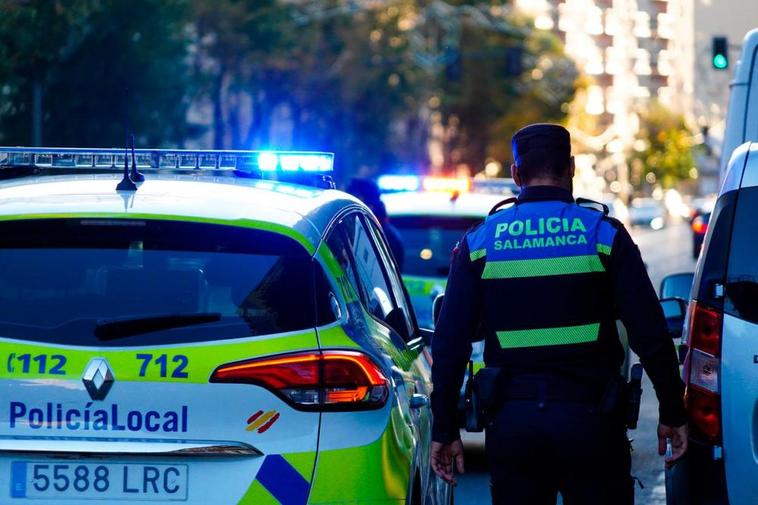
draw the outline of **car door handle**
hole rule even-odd
[[[409,402],[410,409],[417,409],[428,406],[430,402],[429,397],[426,395],[417,393],[412,395]]]

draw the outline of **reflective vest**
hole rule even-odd
[[[610,282],[606,273],[617,227],[602,212],[570,202],[550,200],[521,202],[492,214],[477,228],[466,235],[471,259],[481,273],[481,288],[483,295],[483,329],[488,338],[484,360],[496,366],[510,355],[521,354],[519,363],[548,364],[563,360],[576,361],[602,359],[601,354],[618,353],[619,347]]]

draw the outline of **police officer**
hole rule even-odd
[[[630,475],[630,449],[620,405],[607,405],[616,399],[611,385],[618,382],[624,354],[614,322],[620,318],[627,330],[630,343],[653,383],[659,403],[659,453],[663,455],[669,438],[674,452],[665,461],[670,466],[687,450],[687,426],[677,356],[661,309],[638,250],[624,226],[600,210],[577,204],[571,195],[574,166],[568,130],[553,124],[532,124],[518,131],[511,140],[515,163],[511,168],[513,179],[522,189],[515,204],[497,209],[480,225],[468,231],[453,253],[449,280],[433,343],[433,430],[432,465],[435,472],[449,482],[454,482],[454,471],[464,472],[463,451],[456,419],[456,408],[474,335],[485,335],[485,366],[500,369],[494,402],[486,427],[486,452],[490,469],[492,501],[496,504],[554,505],[559,491],[566,504],[633,504],[633,481]]]

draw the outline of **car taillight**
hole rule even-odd
[[[704,234],[707,232],[708,224],[706,220],[705,220],[702,215],[695,218],[692,222],[691,226],[693,231],[698,234]]]
[[[686,370],[687,391],[686,400],[690,419],[695,428],[711,442],[716,443],[720,438],[721,424],[720,387],[719,383],[720,367],[721,337],[723,317],[720,312],[694,301],[691,311],[691,326],[689,336],[689,353]]]
[[[268,389],[282,397],[296,408],[307,410],[355,410],[379,408],[385,404],[389,393],[389,382],[380,369],[366,354],[350,351],[326,351],[322,353],[312,352],[262,358],[227,364],[218,367],[212,374],[210,382],[221,383],[242,383],[258,385]]]

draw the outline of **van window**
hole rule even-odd
[[[74,345],[120,346],[166,344],[239,338],[307,329],[333,320],[328,311],[329,290],[319,266],[302,246],[290,238],[262,230],[210,224],[152,220],[98,219],[44,219],[0,223],[0,337]]]
[[[716,295],[715,284],[723,284],[725,280],[730,246],[735,205],[737,198],[737,191],[732,191],[720,196],[709,219],[709,229],[703,247],[704,255],[702,259],[703,265],[693,284],[693,298],[714,308],[719,309],[723,308],[723,298]]]
[[[725,312],[754,323],[758,323],[758,222],[756,218],[758,214],[758,187],[742,189],[739,194],[737,200],[728,267],[726,286]]]

